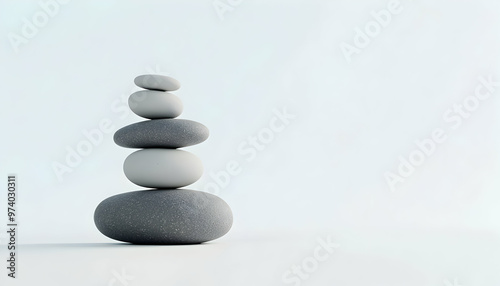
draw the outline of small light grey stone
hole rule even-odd
[[[207,127],[200,123],[194,121],[182,119],[156,119],[152,120],[148,120],[132,124],[119,129],[114,135],[114,140],[116,144],[123,147],[132,148],[179,148],[194,145],[205,141],[209,135],[209,131]]]
[[[123,166],[124,172],[127,178],[132,182],[140,186],[151,188],[177,188],[189,185],[197,181],[203,175],[203,166],[201,161],[198,157],[191,153],[186,151],[174,149],[142,149],[130,154],[126,159]]]
[[[164,91],[146,90],[142,90],[134,93],[129,97],[128,102],[130,109],[139,116],[150,119],[175,118],[181,114],[183,110],[183,105],[181,100],[173,94]]]
[[[180,82],[177,80],[168,76],[147,74],[148,75],[144,75],[138,76],[134,79],[134,83],[138,86],[147,89],[151,90],[172,91],[176,90],[180,88]]]
[[[216,239],[227,233],[232,226],[233,218],[231,210],[225,201],[214,195],[203,192],[185,189],[165,189],[161,190],[149,190],[129,192],[110,197],[101,202],[97,207],[94,214],[94,222],[99,231],[108,237],[116,240],[138,244],[197,244]]]

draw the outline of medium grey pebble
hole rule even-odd
[[[182,119],[157,119],[153,120],[148,120],[132,124],[124,127],[115,132],[114,136],[114,140],[117,145],[130,148],[179,148],[194,145],[205,141],[209,135],[209,131],[207,127],[200,123],[194,121]]]

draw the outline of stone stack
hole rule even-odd
[[[230,208],[221,198],[208,193],[180,188],[196,182],[203,174],[203,167],[199,158],[189,152],[176,149],[197,144],[206,140],[210,134],[206,126],[194,121],[176,118],[182,113],[183,105],[180,99],[169,91],[177,90],[181,85],[178,81],[170,77],[158,75],[142,75],[134,79],[136,85],[145,89],[132,94],[129,99],[129,106],[134,113],[148,120],[126,126],[117,131],[114,136],[115,143],[123,147],[141,149],[127,156],[123,167],[126,177],[132,182],[140,186],[153,189],[129,192],[110,197],[101,202],[96,209],[94,216],[95,223],[100,232],[113,239],[138,244],[196,244],[219,238],[228,232],[232,225],[232,213]]]

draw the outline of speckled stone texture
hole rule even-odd
[[[207,127],[200,123],[194,121],[182,119],[156,119],[154,120],[148,120],[132,124],[119,129],[114,135],[114,140],[117,145],[130,148],[179,148],[194,145],[205,141],[209,135],[209,131]]]
[[[94,220],[98,230],[108,237],[116,240],[138,244],[197,244],[216,239],[227,233],[232,226],[233,218],[231,210],[225,201],[214,195],[208,193],[185,189],[163,189],[161,190],[148,190],[125,193],[110,197],[101,202],[94,213]]]
[[[162,91],[150,90],[142,90],[134,93],[129,97],[128,102],[130,109],[139,116],[149,119],[153,119],[174,118],[180,115],[183,110],[183,102],[176,96],[174,94]]]
[[[133,93],[129,98],[129,106],[135,114],[151,120],[147,120],[126,126],[115,132],[114,140],[117,145],[129,148],[142,148],[128,156],[123,165],[125,175],[133,183],[148,188],[158,188],[120,194],[107,198],[98,205],[94,213],[94,222],[100,232],[111,239],[136,244],[154,244],[161,245],[184,244],[197,244],[216,239],[226,234],[232,226],[233,218],[231,210],[224,200],[209,193],[185,189],[175,189],[195,183],[203,173],[202,161],[195,155],[177,148],[195,145],[208,139],[209,131],[207,127],[197,122],[183,119],[175,119],[183,110],[182,100],[167,91],[177,90],[181,85],[178,81],[170,77],[158,75],[142,75],[133,80],[138,86],[147,89]]]
[[[147,89],[153,90],[172,91],[176,90],[180,88],[180,82],[173,78],[167,76],[161,75],[153,75],[149,74],[147,75],[143,75],[139,76],[134,79],[134,83],[138,86]]]

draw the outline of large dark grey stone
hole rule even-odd
[[[194,121],[182,119],[157,119],[153,120],[149,120],[136,123],[126,126],[118,130],[114,135],[114,142],[120,146],[131,148],[179,148],[194,145],[205,141],[209,135],[209,131],[207,127],[200,123]]]
[[[224,200],[214,195],[203,192],[185,189],[165,189],[161,190],[148,190],[125,193],[110,197],[101,202],[96,209],[94,215],[95,224],[101,233],[108,237],[116,240],[138,244],[197,244],[216,239],[224,235],[230,230],[233,220],[231,209]]]

